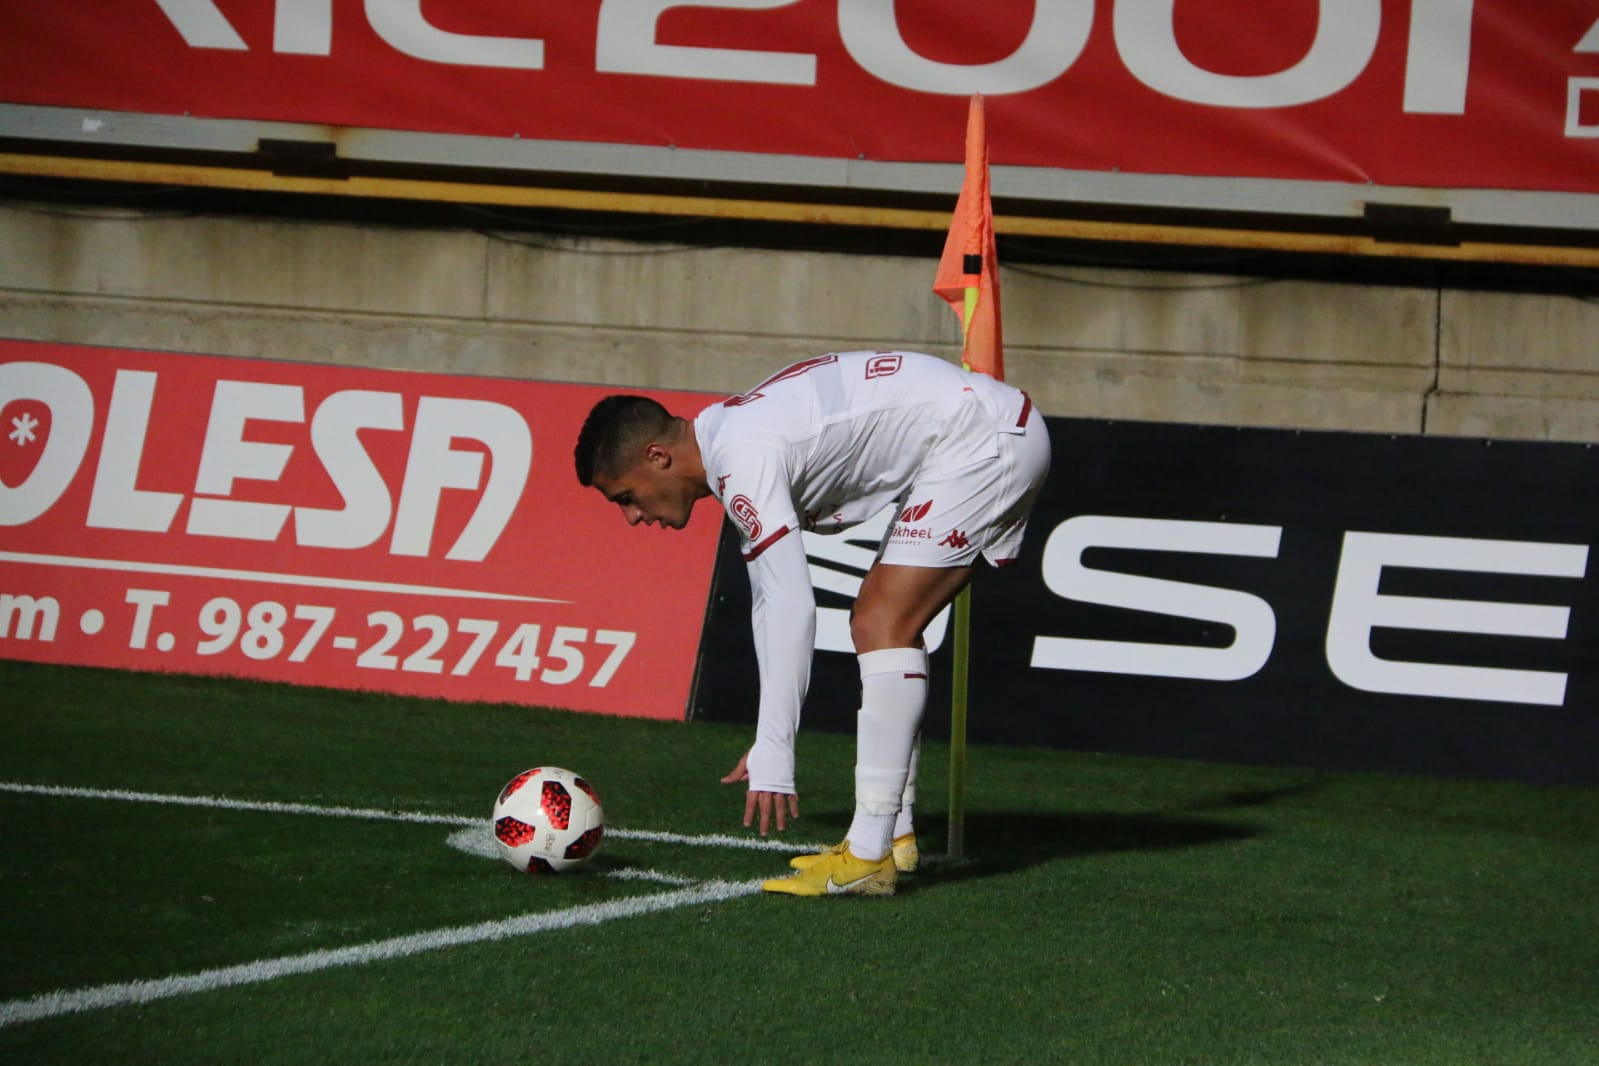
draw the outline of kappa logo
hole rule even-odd
[[[716,496],[719,498],[725,498],[725,485],[730,475],[723,474],[717,477]]]
[[[746,541],[753,543],[759,539],[762,527],[755,507],[748,497],[741,494],[734,497],[729,505],[729,512],[744,534]]]
[[[969,540],[964,532],[957,530],[951,530],[947,536],[940,542],[940,546],[945,546],[957,549],[964,549],[969,547]]]
[[[924,503],[907,507],[898,518],[898,522],[907,524],[922,521],[928,514],[933,504],[934,500],[929,500]]]

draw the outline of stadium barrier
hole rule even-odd
[[[1016,566],[980,572],[974,588],[970,736],[975,741],[1241,762],[1561,782],[1599,782],[1599,589],[1590,573],[1589,548],[1599,524],[1599,451],[1586,445],[1189,426],[1050,418],[1056,461]],[[850,543],[806,534],[824,623],[803,722],[808,728],[851,730],[860,681],[843,626],[850,587],[869,564],[878,528]],[[746,720],[753,715],[755,678],[747,620],[748,590],[733,538],[723,537],[693,714],[711,720]],[[949,648],[935,622],[929,736],[948,735]]]
[[[37,661],[210,674],[666,718],[750,721],[757,692],[743,563],[711,500],[682,533],[632,529],[572,476],[570,450],[586,410],[611,388],[0,340],[0,657]],[[1056,461],[1017,565],[981,574],[974,593],[970,736],[976,741],[1233,761],[1581,783],[1599,783],[1599,595],[1589,574],[1590,543],[1599,524],[1599,454],[1589,445],[1050,419]],[[820,610],[807,728],[852,730],[859,680],[848,637],[848,605],[891,514],[838,537],[805,536]],[[929,735],[948,732],[947,617],[927,630],[935,668]],[[639,389],[691,414],[707,396]]]

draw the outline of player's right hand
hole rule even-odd
[[[739,759],[733,770],[721,779],[721,783],[726,784],[736,783],[740,781],[747,781],[749,776],[747,766],[749,752],[747,750]]]
[[[778,831],[787,829],[787,819],[799,817],[798,794],[778,793],[752,790],[747,793],[743,821],[743,825],[748,829],[759,815],[758,829],[761,835],[767,835],[774,817]],[[731,784],[749,780],[749,775],[747,767],[749,752],[745,751],[731,771],[720,780],[722,784]]]
[[[751,791],[747,793],[743,823],[746,828],[750,827],[758,811],[759,817],[759,832],[764,837],[767,833],[775,814],[776,828],[780,831],[787,829],[787,819],[799,817],[798,794]]]

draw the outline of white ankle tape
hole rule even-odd
[[[906,779],[904,771],[891,768],[870,767],[857,765],[855,773],[856,793],[856,809],[873,815],[892,817],[900,811],[902,795]]]

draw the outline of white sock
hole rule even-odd
[[[921,736],[919,731],[913,745],[906,783],[903,789],[900,810],[896,818],[892,834],[893,840],[914,832],[913,817],[921,743]]]
[[[851,852],[858,858],[877,861],[888,853],[910,773],[910,766],[928,691],[928,661],[925,649],[901,648],[868,652],[858,656],[862,677],[862,703],[857,722],[856,806],[848,837]]]

